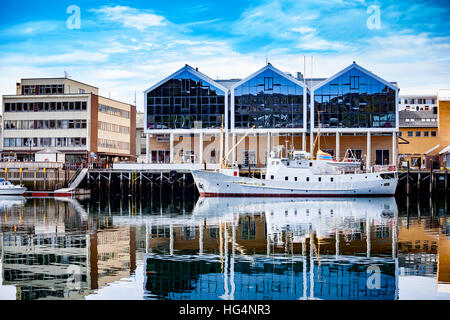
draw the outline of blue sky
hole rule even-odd
[[[264,66],[266,59],[283,71],[294,73],[306,70],[306,76],[329,77],[354,61],[385,79],[398,82],[402,94],[436,93],[439,88],[450,88],[450,5],[445,1],[350,1],[338,0],[252,1],[248,0],[212,1],[167,0],[163,1],[37,1],[17,0],[2,3],[0,17],[0,94],[12,94],[15,90],[15,83],[23,77],[42,77],[63,76],[65,69],[73,79],[92,84],[100,88],[100,94],[133,103],[136,90],[138,109],[142,109],[144,90],[188,63],[213,78],[243,78]],[[65,12],[71,4],[80,7],[80,29],[68,29],[66,22],[71,15]],[[379,20],[372,9],[374,5],[379,9]]]

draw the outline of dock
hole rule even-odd
[[[190,170],[219,170],[219,164],[183,163],[179,164],[159,163],[144,164],[130,163],[116,163],[110,168],[97,168],[81,167],[64,170],[60,168],[10,168],[0,171],[0,177],[8,180],[16,184],[25,184],[29,190],[23,195],[31,197],[67,197],[86,196],[94,193],[113,192],[123,194],[147,194],[157,188],[162,189],[168,187],[170,191],[183,194],[192,188],[194,193],[197,192]],[[434,169],[420,170],[408,168],[398,171],[399,181],[397,189],[397,195],[412,195],[418,193],[431,195],[436,194],[448,195],[448,169]],[[241,167],[239,171],[242,176],[265,178],[266,167]]]

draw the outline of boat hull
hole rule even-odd
[[[195,182],[201,196],[206,197],[363,197],[367,197],[390,196],[394,195],[398,182],[397,178],[387,179],[381,179],[379,174],[370,174],[352,175],[352,181],[335,183],[315,182],[308,183],[276,181],[252,178],[228,176],[218,172],[197,170],[192,172]]]
[[[22,195],[26,192],[27,188],[25,187],[16,187],[14,188],[10,188],[0,189],[0,196],[9,195]]]

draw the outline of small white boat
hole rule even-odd
[[[13,184],[9,181],[2,179],[0,179],[0,195],[22,195],[26,192],[27,188],[22,186],[18,186]]]

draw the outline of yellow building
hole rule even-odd
[[[432,109],[425,111],[415,111],[403,110],[399,112],[400,127],[399,138],[399,156],[402,161],[409,161],[411,168],[422,168],[429,167],[429,159],[433,159],[437,161],[436,155],[440,144],[438,130],[438,115],[436,111]]]
[[[439,154],[441,166],[446,166],[448,169],[450,166],[450,89],[441,89],[438,93],[438,97],[439,129],[439,144],[440,142]]]

